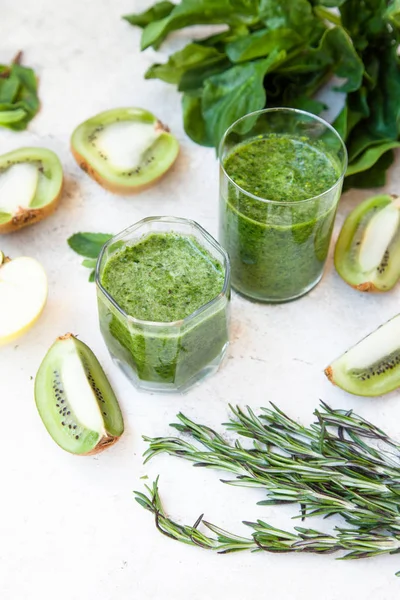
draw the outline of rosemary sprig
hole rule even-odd
[[[347,552],[341,559],[352,559],[365,558],[382,554],[394,554],[400,552],[400,536],[385,535],[378,532],[371,534],[364,533],[351,529],[335,528],[335,535],[327,534],[310,528],[295,527],[293,532],[284,531],[273,527],[261,520],[243,523],[252,529],[251,537],[247,538],[230,533],[204,520],[202,514],[197,520],[193,526],[183,525],[177,523],[168,517],[164,510],[159,494],[157,478],[152,487],[146,486],[148,495],[139,492],[135,492],[138,503],[154,515],[157,528],[163,535],[192,546],[197,546],[224,554],[244,550],[273,552],[277,553],[298,552],[307,552],[321,554],[333,553],[341,550]],[[200,532],[198,528],[202,523],[216,537]]]
[[[345,558],[360,558],[400,552],[400,446],[383,431],[351,411],[334,410],[323,402],[315,412],[316,422],[307,428],[297,423],[275,406],[262,409],[258,417],[248,406],[245,411],[238,407],[231,407],[234,416],[225,425],[229,431],[253,441],[248,449],[237,439],[232,443],[209,427],[194,422],[180,413],[178,417],[179,422],[171,425],[179,432],[189,436],[190,440],[176,437],[156,438],[143,438],[150,444],[144,456],[146,461],[163,452],[191,461],[196,466],[226,470],[233,474],[235,478],[223,482],[234,485],[264,488],[267,497],[258,504],[300,503],[299,518],[339,515],[345,520],[346,526],[336,528],[333,535],[297,526],[292,533],[275,529],[263,521],[245,522],[252,530],[251,538],[235,536],[199,518],[193,527],[180,525],[168,518],[162,508],[156,481],[152,489],[147,488],[149,496],[137,492],[137,500],[155,515],[157,527],[165,534],[175,539],[221,552],[229,552],[246,549],[279,552],[304,551],[322,553],[346,551]],[[199,523],[204,524],[216,537],[198,532]]]
[[[238,407],[231,407],[234,417],[226,425],[228,429],[253,440],[252,448],[244,448],[238,439],[233,445],[209,427],[195,423],[180,413],[178,417],[180,422],[171,426],[201,444],[203,449],[180,438],[144,438],[150,445],[145,453],[146,461],[160,453],[167,453],[194,462],[195,466],[218,468],[232,473],[237,477],[223,482],[232,485],[261,487],[266,490],[267,499],[259,504],[300,503],[301,509],[300,518],[316,515],[328,516],[339,514],[350,524],[368,530],[378,524],[390,526],[400,530],[400,513],[399,509],[400,475],[399,446],[382,431],[353,413],[331,409],[322,402],[320,410],[315,411],[317,422],[308,428],[301,426],[281,412],[277,407],[264,410],[258,418],[249,407],[245,413]],[[378,441],[386,446],[378,449],[365,440]]]

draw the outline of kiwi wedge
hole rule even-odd
[[[36,223],[50,215],[55,209],[61,196],[63,180],[63,173],[61,164],[56,154],[48,149],[37,147],[27,147],[15,150],[0,156],[0,234],[10,233],[29,225]]]
[[[35,400],[40,415],[47,430],[55,442],[66,451],[79,455],[88,455],[95,454],[114,444],[124,432],[123,418],[115,395],[101,366],[96,357],[88,346],[70,333],[58,338],[46,355],[38,370],[35,381]]]
[[[400,387],[400,315],[397,315],[366,337],[336,360],[325,370],[325,374],[332,383],[355,395],[371,397],[383,395]]]
[[[350,285],[361,292],[388,291],[400,280],[400,198],[388,195],[379,195],[366,200],[356,207],[346,219],[336,244],[334,259],[337,273]]]
[[[152,185],[166,173],[176,160],[179,152],[179,144],[177,140],[161,122],[151,113],[145,110],[136,108],[123,108],[102,112],[79,125],[72,134],[71,143],[71,150],[79,166],[98,183],[111,192],[122,194],[136,193]]]

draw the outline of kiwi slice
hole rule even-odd
[[[325,374],[332,383],[353,394],[363,396],[379,396],[394,390],[400,386],[400,315],[397,315],[366,337],[336,360],[325,370]]]
[[[178,141],[160,121],[150,112],[136,108],[123,108],[110,110],[96,115],[78,126],[72,134],[71,143],[72,152],[79,166],[103,187],[114,193],[128,194],[137,192],[153,184],[168,171],[177,158],[179,150]]]
[[[0,156],[0,234],[9,233],[42,220],[51,214],[55,209],[61,195],[63,179],[63,173],[61,164],[55,153],[45,148],[33,147],[28,147],[15,150]]]
[[[388,195],[380,195],[365,200],[351,212],[345,221],[336,244],[334,261],[337,272],[348,284],[360,291],[388,291],[395,285],[400,278],[400,198]]]
[[[48,352],[40,366],[35,381],[35,400],[40,415],[47,430],[56,443],[65,450],[74,454],[83,455],[96,454],[116,442],[124,431],[123,418],[116,397],[98,360],[88,346],[70,333],[58,338]]]

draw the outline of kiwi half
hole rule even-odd
[[[95,454],[114,444],[124,432],[123,418],[116,397],[98,360],[88,346],[70,333],[58,338],[48,352],[39,368],[35,381],[35,400],[40,415],[47,430],[55,442],[63,449],[74,454],[83,455]]]
[[[400,315],[397,315],[366,337],[336,360],[325,370],[325,374],[332,383],[353,394],[370,397],[383,395],[400,387]]]
[[[153,184],[168,171],[175,161],[179,152],[179,145],[177,140],[161,122],[150,112],[136,108],[124,108],[110,110],[96,115],[78,126],[72,134],[71,143],[71,150],[79,166],[98,183],[111,192],[122,194],[136,193]]]
[[[36,147],[28,147],[18,149],[0,156],[0,234],[9,233],[37,222],[47,217],[54,211],[61,196],[63,180],[63,173],[61,164],[56,154],[48,149]]]
[[[337,272],[348,284],[360,291],[388,291],[400,280],[400,198],[388,195],[379,195],[364,201],[351,212],[345,221],[336,244],[334,260]]]

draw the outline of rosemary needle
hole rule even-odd
[[[336,527],[332,535],[308,528],[295,527],[293,532],[279,530],[260,520],[256,522],[243,522],[252,530],[249,538],[234,535],[204,520],[202,515],[193,526],[181,525],[173,521],[164,512],[158,490],[158,478],[151,487],[146,486],[147,494],[136,492],[136,500],[155,515],[156,526],[164,534],[187,544],[196,545],[222,553],[244,550],[278,552],[302,552],[325,553],[344,551],[346,559],[363,558],[400,552],[400,446],[383,431],[351,411],[334,410],[322,402],[321,407],[315,411],[316,422],[307,428],[291,419],[275,406],[262,408],[259,417],[249,408],[231,407],[233,416],[225,426],[231,432],[251,440],[251,447],[245,447],[237,438],[233,444],[209,427],[193,422],[181,413],[172,427],[190,439],[174,437],[143,438],[150,444],[145,455],[146,462],[161,452],[191,461],[194,465],[227,471],[235,477],[223,482],[232,485],[258,487],[265,490],[266,498],[258,504],[299,503],[299,518],[339,515],[346,521],[344,527]],[[198,528],[201,523],[207,528],[208,533],[201,533]]]

